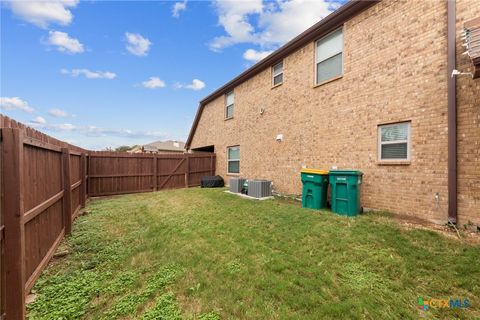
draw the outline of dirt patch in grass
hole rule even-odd
[[[480,247],[475,243],[453,239],[441,232],[412,227],[384,213],[368,213],[351,220],[325,211],[315,211],[301,208],[298,203],[277,199],[258,202],[236,197],[217,190],[195,188],[108,198],[89,202],[87,210],[91,213],[76,219],[72,235],[62,245],[70,254],[50,264],[34,288],[37,298],[28,308],[31,319],[230,319],[416,319],[420,317],[442,319],[480,319],[480,268]],[[426,300],[455,297],[470,300],[470,308],[431,309],[422,313],[417,308],[419,296]]]
[[[480,232],[477,231],[476,227],[468,223],[454,227],[446,224],[436,224],[431,222],[414,216],[406,215],[392,214],[388,214],[388,216],[395,220],[400,228],[408,230],[413,230],[415,229],[429,231],[433,231],[437,232],[450,239],[472,244],[473,245],[480,245]]]

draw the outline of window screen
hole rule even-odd
[[[318,84],[329,79],[342,75],[343,71],[343,32],[341,28],[340,30],[335,31],[316,42],[316,83]]]
[[[234,103],[234,93],[233,91],[226,94],[226,105],[225,114],[225,118],[231,118],[233,117]]]
[[[240,171],[240,148],[241,147],[238,146],[234,147],[230,147],[227,149],[228,167],[228,173],[239,173]]]
[[[404,123],[399,123],[379,126],[379,160],[409,160],[410,158],[409,150],[410,136],[410,122],[402,122]]]
[[[279,84],[283,83],[283,62],[281,62],[272,67],[272,82],[274,86]]]

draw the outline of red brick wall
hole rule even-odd
[[[265,178],[273,180],[275,189],[282,193],[301,194],[300,171],[303,165],[313,168],[328,169],[335,166],[341,169],[357,169],[365,172],[362,188],[362,206],[413,215],[441,223],[447,221],[447,134],[447,6],[445,1],[394,1],[384,0],[344,24],[344,73],[342,78],[320,86],[314,87],[314,46],[313,42],[298,50],[284,60],[284,84],[275,88],[271,88],[271,70],[264,71],[235,88],[235,110],[233,119],[224,121],[224,98],[218,98],[205,107],[190,147],[195,148],[214,144],[217,155],[217,171],[226,178],[226,147],[240,144],[241,154],[240,175],[250,178]],[[459,222],[463,223],[467,218],[480,224],[478,180],[480,180],[478,114],[479,80],[465,79],[459,80]],[[411,120],[411,161],[407,164],[384,165],[377,161],[377,129],[379,124]],[[463,9],[472,5],[472,1],[462,0],[457,7],[459,11],[464,10],[463,16],[475,15],[478,9]],[[276,134],[284,134],[284,141],[276,142]],[[473,145],[462,142],[462,134],[464,140],[475,141]]]
[[[480,224],[480,79],[473,80],[468,76],[461,76],[457,78],[457,98],[458,170],[458,205],[459,221],[461,224],[471,222]],[[480,17],[480,3],[476,1],[463,0],[457,2],[457,69],[463,72],[473,71],[473,66],[468,56],[461,54],[465,51],[460,38],[460,33],[463,27],[463,23],[476,17]]]

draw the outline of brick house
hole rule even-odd
[[[239,175],[249,178],[273,179],[275,191],[286,194],[301,194],[300,171],[302,167],[325,169],[357,169],[363,171],[362,202],[363,207],[411,215],[444,224],[447,220],[480,225],[480,81],[476,64],[470,55],[465,53],[463,34],[465,24],[471,26],[480,15],[479,2],[468,0],[436,1],[403,1],[386,0],[365,2],[351,1],[201,101],[185,147],[191,151],[215,151],[217,155],[217,172],[225,178]],[[466,74],[450,77],[454,69]]]
[[[166,141],[156,141],[148,144],[142,145],[137,146],[126,152],[133,153],[152,153],[169,154],[174,153],[172,154],[185,153],[185,143],[180,141],[172,140],[168,140]]]

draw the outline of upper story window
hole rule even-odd
[[[231,91],[225,95],[225,119],[228,119],[233,118],[233,105],[235,101],[235,96],[233,92],[234,91]]]
[[[272,85],[274,86],[279,85],[283,83],[283,61],[277,64],[272,67]]]
[[[339,77],[343,74],[343,30],[340,28],[321,39],[316,42],[316,84],[320,84],[328,80]]]
[[[233,118],[234,104],[234,92],[232,91],[228,93],[227,92],[225,99],[225,118],[228,119]]]
[[[410,122],[403,122],[399,123],[384,125],[380,125],[378,128],[378,138],[379,144],[378,149],[378,153],[379,160],[410,160]]]

